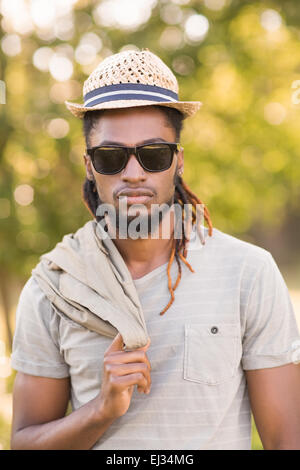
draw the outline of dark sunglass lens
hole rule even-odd
[[[167,145],[148,145],[143,147],[139,150],[139,154],[144,167],[150,171],[162,171],[167,169],[171,167],[172,161],[172,153],[171,148]]]
[[[93,163],[96,171],[103,174],[111,174],[119,172],[123,168],[126,157],[126,153],[125,149],[119,148],[100,147],[94,151]]]

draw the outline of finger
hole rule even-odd
[[[124,351],[120,352],[116,351],[112,352],[109,356],[106,356],[106,361],[109,363],[123,364],[124,363],[138,363],[145,362],[148,366],[151,371],[151,365],[145,351],[133,350],[135,351],[128,351],[130,352]]]
[[[147,382],[147,387],[150,388],[151,386],[151,378],[149,369],[146,363],[134,363],[132,364],[108,364],[106,367],[106,371],[107,371],[111,374],[116,376],[120,376],[132,374],[140,372],[144,375]]]
[[[124,390],[124,389],[129,387],[132,385],[136,385],[144,390],[147,391],[148,387],[147,381],[143,374],[141,372],[137,372],[132,374],[121,376],[117,376],[113,375],[110,377],[110,381],[113,388],[119,392]]]
[[[118,334],[117,334],[112,342],[105,352],[105,354],[109,354],[112,352],[118,351],[122,351],[123,349],[123,343],[124,345],[123,339],[119,331]]]

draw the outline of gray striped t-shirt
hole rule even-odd
[[[167,263],[134,281],[143,309],[151,344],[147,352],[151,365],[151,390],[149,395],[140,394],[134,389],[130,406],[126,414],[116,420],[96,443],[93,449],[176,449],[180,450],[207,449],[251,449],[251,412],[244,370],[275,367],[292,362],[292,343],[300,338],[295,316],[286,284],[271,254],[264,249],[229,235],[215,228],[212,237],[206,236],[206,245],[202,246],[197,235],[192,237],[187,259],[195,272],[191,272],[186,266],[182,265],[182,278],[175,292],[175,301],[163,316],[158,315],[170,300],[166,270]],[[100,392],[103,355],[113,339],[101,336],[78,325],[56,310],[43,293],[34,278],[30,277],[22,290],[16,313],[16,326],[13,345],[12,368],[28,374],[56,378],[71,377],[71,403],[74,410],[87,403]],[[177,275],[177,266],[174,262],[171,269],[173,284]]]

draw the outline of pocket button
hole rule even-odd
[[[211,328],[211,333],[214,334],[216,334],[218,331],[218,327],[214,326]]]

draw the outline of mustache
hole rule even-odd
[[[136,189],[140,189],[152,192],[154,196],[157,196],[157,192],[155,188],[151,187],[144,186],[138,187],[139,186],[133,187],[124,185],[124,186],[114,190],[113,193],[113,198],[116,202],[118,198],[118,194],[122,191],[126,191],[128,189],[132,190]],[[178,167],[178,164],[177,164],[173,179],[173,184],[176,190],[176,187],[181,184],[182,178],[178,175],[177,171]]]
[[[118,197],[120,193],[125,192],[134,192],[134,191],[136,188],[137,192],[149,194],[153,193],[153,196],[157,196],[157,191],[153,188],[142,186],[136,187],[132,187],[127,185],[120,188],[114,190],[113,193],[113,198],[116,202],[118,199]]]

